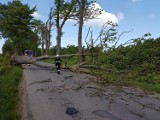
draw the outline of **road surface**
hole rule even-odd
[[[139,89],[128,87],[120,87],[109,85],[102,86],[96,83],[96,78],[92,76],[86,74],[74,73],[67,70],[62,70],[60,75],[57,74],[55,70],[51,70],[43,68],[36,67],[32,65],[27,67],[27,64],[23,70],[23,79],[21,88],[22,90],[22,120],[160,120],[160,94],[151,92],[146,92]],[[73,108],[79,112],[76,114],[70,115],[66,113],[67,108]]]

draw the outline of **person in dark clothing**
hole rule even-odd
[[[29,57],[30,61],[32,58],[33,54],[32,50],[25,50],[24,55],[25,53],[25,56]],[[27,65],[30,66],[30,64]],[[25,65],[25,64],[24,63],[24,65]]]
[[[56,69],[58,74],[60,74],[61,61],[61,59],[59,55],[56,55],[55,62],[55,64],[57,68]]]

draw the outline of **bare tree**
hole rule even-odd
[[[83,21],[85,6],[85,0],[80,0],[82,1],[77,0],[79,7],[79,23],[78,36],[78,45],[80,57],[80,63],[85,61],[83,54],[82,43],[82,33],[83,25],[84,21]]]
[[[86,36],[85,40],[87,47],[87,48],[89,51],[92,57],[92,59],[94,62],[98,54],[98,51],[99,52],[110,49],[114,49],[119,47],[123,45],[129,44],[133,42],[136,43],[132,40],[129,40],[123,44],[118,45],[118,43],[122,35],[126,33],[129,33],[133,30],[125,31],[124,31],[120,34],[118,34],[117,26],[118,26],[117,24],[112,22],[113,21],[109,21],[105,23],[104,23],[99,33],[98,37],[94,39],[93,36],[93,29],[92,31],[90,27],[88,30],[88,32]],[[88,40],[88,38],[90,34],[90,38]],[[97,54],[95,54],[96,52]]]
[[[41,28],[41,36],[40,34],[41,38],[41,46],[42,50],[41,51],[41,55],[44,55],[44,51],[45,39],[45,31],[46,33],[45,28],[45,24],[42,24],[40,30]]]
[[[64,25],[66,21],[70,18],[71,14],[73,14],[74,9],[73,9],[75,4],[76,4],[75,0],[71,0],[70,2],[66,2],[63,0],[55,0],[55,10],[54,8],[53,13],[55,20],[55,22],[57,30],[57,38],[56,36],[57,44],[57,54],[60,54],[61,48],[61,44],[62,30]]]
[[[48,51],[51,45],[51,34],[54,23],[53,20],[54,15],[53,12],[53,7],[51,7],[50,10],[49,14],[48,19],[45,25],[45,31],[46,35],[45,39],[46,49],[46,54],[48,54]]]
[[[97,16],[101,14],[103,10],[98,8],[96,10],[95,7],[95,3],[93,1],[89,2],[87,1],[89,0],[76,0],[78,4],[78,5],[77,9],[78,7],[77,13],[72,17],[76,17],[79,25],[78,34],[78,45],[80,57],[80,63],[84,62],[85,61],[83,53],[82,42],[82,34],[84,21],[86,21],[90,19],[96,19]]]

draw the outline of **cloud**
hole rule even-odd
[[[86,21],[84,25],[90,27],[91,26],[98,27],[102,27],[103,24],[109,21],[111,21],[116,24],[117,22],[118,24],[120,19],[121,20],[124,18],[123,13],[119,13],[118,16],[118,17],[115,15],[111,13],[107,12],[104,10],[102,11],[102,15],[101,13],[96,19],[93,19]],[[95,9],[100,8],[98,9],[102,9],[100,5],[96,3],[94,3],[95,5]]]
[[[34,12],[32,15],[33,17],[39,19],[43,17],[38,13],[38,12]]]
[[[106,22],[111,21],[116,24],[117,24],[124,19],[124,14],[121,12],[117,13],[117,15],[115,15],[111,13],[107,12],[104,10],[103,9],[102,14],[100,14],[97,18],[88,20],[83,22],[85,23],[83,24],[87,27],[91,27],[90,26],[92,27],[101,28]],[[69,23],[72,23],[74,24],[78,23],[74,20],[70,19],[66,21]],[[94,2],[95,6],[95,9],[100,8],[98,9],[102,9],[102,8],[99,4],[95,3]]]
[[[120,13],[117,13],[117,17],[119,21],[124,20],[124,14],[122,12],[118,12]]]

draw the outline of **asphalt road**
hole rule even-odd
[[[43,68],[36,67],[31,65],[32,66],[24,66],[23,73],[23,79],[21,88],[23,93],[22,96],[22,120],[160,120],[160,94],[151,92],[146,92],[139,89],[127,87],[120,87],[109,85],[102,86],[96,83],[96,78],[92,76],[84,74],[76,73],[71,72],[66,70],[62,70],[61,74],[57,74],[55,70],[51,70]],[[67,108],[73,108],[79,112],[75,114],[72,110],[73,116],[66,113]]]

